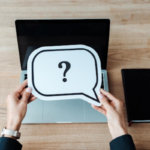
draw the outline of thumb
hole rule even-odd
[[[109,102],[105,96],[100,93],[99,93],[98,97],[100,101],[104,106],[106,110],[110,109],[111,107],[110,103]]]
[[[22,98],[22,102],[23,102],[27,103],[31,94],[32,89],[29,87],[27,88],[26,89],[23,94]]]

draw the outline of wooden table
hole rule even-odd
[[[108,68],[107,66],[110,92],[120,99],[124,101],[124,96],[122,84],[121,71],[122,68],[150,68],[150,0],[77,0],[30,0],[0,0],[0,130],[6,123],[6,96],[19,84],[20,74],[20,64],[14,23],[15,19],[37,19],[66,18],[110,18],[111,24],[108,60]],[[35,125],[22,125],[21,130],[22,136],[20,141],[23,145],[23,150],[67,150],[83,149],[94,150],[108,150],[111,139],[107,125],[107,124],[39,124]],[[134,141],[138,150],[146,150],[150,149],[150,123],[140,123],[138,124],[134,124],[128,128],[129,133],[133,136]]]

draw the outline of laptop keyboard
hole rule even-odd
[[[104,89],[104,85],[103,78],[103,72],[102,75],[102,79],[101,88]],[[25,74],[24,79],[25,81],[27,78],[27,74]],[[28,87],[27,85],[26,87]]]

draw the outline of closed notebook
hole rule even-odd
[[[124,90],[125,100],[127,112],[128,122],[150,122],[150,69],[122,69],[122,77]]]

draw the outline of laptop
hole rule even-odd
[[[109,39],[110,21],[109,19],[53,19],[51,20],[16,20],[15,24],[16,26],[17,37],[19,52],[21,68],[21,72],[20,83],[21,83],[28,78],[27,71],[27,63],[29,55],[36,49],[42,46],[49,46],[66,45],[83,44],[91,47],[96,50],[99,56],[101,61],[102,75],[102,84],[100,88],[102,88],[108,92],[108,88],[107,71],[106,69],[107,65],[107,59]],[[67,100],[48,101],[44,101],[39,99],[37,99],[28,105],[27,113],[22,123],[24,124],[45,123],[91,123],[108,122],[105,116],[93,109],[89,103],[81,99]]]

